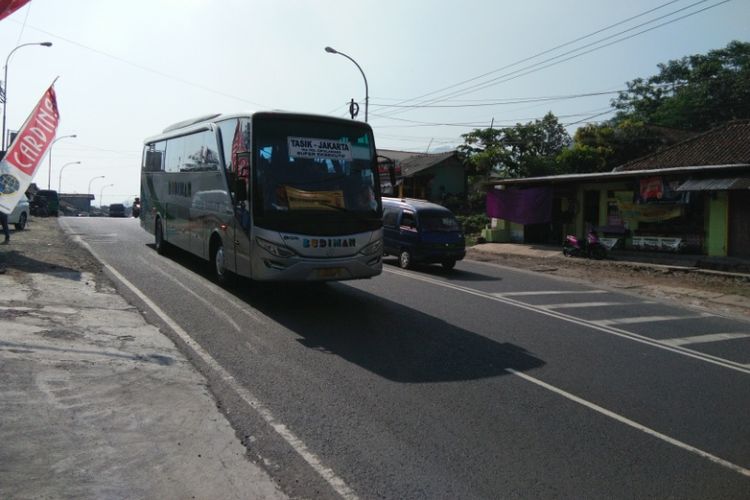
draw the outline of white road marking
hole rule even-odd
[[[243,331],[239,324],[235,321],[225,312],[217,308],[207,300],[185,285],[165,271],[151,264],[144,258],[140,256],[140,260],[146,265],[155,270],[181,288],[186,292],[202,303],[208,308],[215,312],[213,313],[221,316],[239,332]]]
[[[450,283],[415,273],[398,269],[384,268],[384,272],[399,275],[406,278],[424,282],[494,301],[542,315],[551,317],[640,343],[698,360],[746,374],[750,374],[750,366],[692,350],[679,346],[670,346],[648,337],[610,326],[602,325],[560,312],[536,306],[507,297],[498,297],[486,292]]]
[[[538,379],[517,371],[506,367],[506,371],[538,386],[562,396],[567,399],[590,409],[626,425],[639,431],[657,438],[665,442],[745,476],[750,478],[750,470],[666,435],[588,401]]]
[[[564,303],[543,305],[539,305],[538,307],[549,309],[578,308],[604,307],[608,306],[631,305],[636,305],[631,302],[583,302],[581,303]],[[648,303],[646,302],[640,302],[638,304]]]
[[[492,295],[500,297],[509,296],[526,296],[549,295],[557,295],[580,294],[594,294],[609,293],[604,290],[589,290],[567,291],[553,290],[555,291],[537,291],[515,292],[493,293]]]
[[[701,343],[705,343],[744,338],[750,337],[750,333],[717,333],[715,334],[709,334],[679,338],[665,339],[660,342],[673,346],[676,346]]]
[[[349,500],[357,500],[358,496],[333,470],[323,464],[319,457],[309,450],[305,443],[282,423],[278,421],[271,411],[249,391],[244,387],[228,372],[184,330],[139,289],[115,269],[104,261],[82,238],[76,236],[77,240],[92,253],[113,276],[140,298],[161,320],[165,322],[186,345],[239,396],[250,408],[254,409],[269,426],[281,436],[303,460],[343,498]]]
[[[703,313],[699,315],[683,316],[649,316],[631,317],[603,320],[593,320],[592,323],[599,325],[635,324],[665,321],[696,319],[708,317],[713,317],[713,315],[709,313]]]
[[[249,310],[246,303],[239,300],[233,295],[229,293],[219,286],[198,276],[193,273],[188,271],[185,267],[178,264],[169,259],[164,259],[160,261],[160,265],[165,265],[170,267],[192,281],[201,285],[201,287],[206,289],[215,295],[220,297],[224,301],[232,305],[254,321],[266,325],[271,322],[259,312]]]

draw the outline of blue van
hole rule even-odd
[[[398,256],[399,266],[405,269],[418,262],[429,263],[441,263],[445,269],[452,269],[458,260],[465,258],[465,238],[461,227],[452,212],[443,206],[422,200],[389,198],[382,198],[383,216],[384,254]]]

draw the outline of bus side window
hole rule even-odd
[[[166,141],[161,141],[153,144],[148,144],[145,148],[144,160],[143,165],[143,170],[149,172],[159,172],[164,170],[165,159]]]

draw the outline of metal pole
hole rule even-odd
[[[73,164],[79,164],[82,162],[78,161],[74,161],[76,162],[71,162],[67,163],[61,167],[59,174],[58,187],[58,193],[61,193],[61,181],[62,173],[65,167],[66,167]]]
[[[4,69],[3,90],[3,105],[2,128],[2,150],[6,151],[6,115],[8,95],[7,91],[8,83],[7,85],[8,77],[8,66],[11,55],[20,48],[25,46],[36,45],[47,47],[53,46],[51,42],[36,42],[34,43],[27,43],[19,45],[10,52],[6,58]]]
[[[48,154],[49,159],[48,176],[48,190],[52,189],[51,188],[51,180],[52,158],[52,148],[54,144],[58,141],[62,139],[69,138],[76,138],[77,136],[75,133],[70,135],[64,136],[57,138],[53,140],[49,147]]]
[[[90,195],[91,193],[91,185],[94,180],[101,178],[105,178],[107,176],[101,175],[103,176],[97,176],[90,179],[88,186],[87,195]]]
[[[346,54],[336,50],[330,47],[325,47],[325,51],[329,53],[338,54],[348,59],[355,64],[355,65],[359,70],[364,80],[366,92],[365,105],[365,122],[368,122],[368,112],[369,96],[369,92],[368,83],[364,72],[358,63],[352,58]]]
[[[105,188],[114,186],[114,184],[111,184],[103,186],[102,187],[100,191],[100,203],[99,208],[101,209],[103,205],[103,192]]]

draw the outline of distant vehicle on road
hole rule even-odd
[[[58,216],[59,212],[59,197],[57,191],[53,190],[38,190],[35,194],[31,202],[31,211],[33,215],[42,216]]]
[[[132,207],[132,216],[137,219],[140,215],[141,209],[141,204],[140,197],[135,197]]]
[[[109,205],[109,217],[125,217],[126,215],[125,208],[123,204],[118,203],[114,203]]]
[[[30,205],[28,199],[24,196],[22,196],[15,208],[8,217],[8,224],[14,224],[16,230],[20,231],[25,229],[28,220],[30,209]]]
[[[399,258],[399,266],[405,269],[417,262],[430,263],[441,263],[445,269],[453,269],[457,261],[465,257],[465,239],[462,228],[451,211],[443,206],[423,200],[390,198],[382,198],[384,214],[383,221],[384,243],[384,254],[395,255]]]

